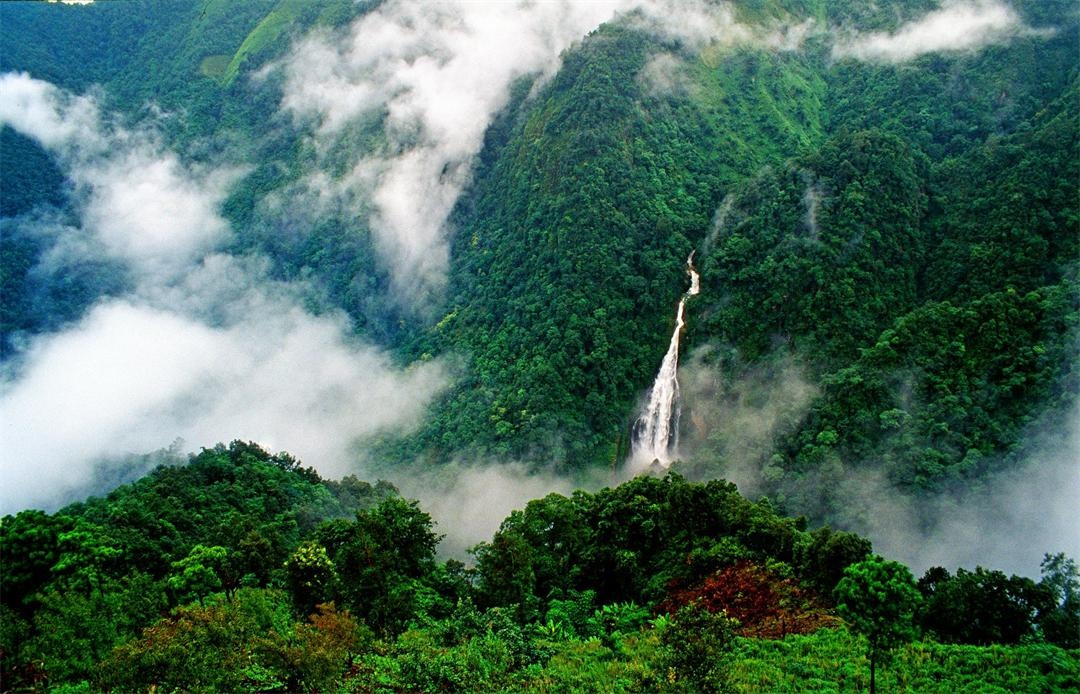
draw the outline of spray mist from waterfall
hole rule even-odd
[[[666,353],[649,395],[648,401],[644,410],[634,426],[632,436],[631,464],[637,467],[645,466],[655,461],[666,467],[671,463],[678,444],[678,428],[680,412],[679,387],[677,376],[681,332],[685,325],[684,315],[687,298],[697,295],[700,290],[700,278],[693,264],[693,251],[687,259],[687,272],[690,277],[690,287],[678,304],[674,331]]]

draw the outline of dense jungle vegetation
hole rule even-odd
[[[867,637],[838,618],[834,600],[856,602],[836,587],[863,566],[882,564],[865,538],[825,527],[809,530],[805,518],[782,518],[765,499],[751,504],[727,482],[691,483],[676,475],[637,478],[614,488],[539,498],[507,517],[493,537],[473,549],[471,565],[437,556],[439,536],[430,516],[386,482],[328,481],[286,454],[270,454],[251,443],[232,442],[162,466],[138,481],[51,514],[25,510],[0,524],[3,680],[4,690],[95,691],[734,691],[843,691],[868,685]],[[1071,558],[1048,555],[1040,582],[991,570],[930,570],[916,583],[904,566],[892,562],[912,600],[910,613],[885,620],[922,635],[915,643],[898,643],[879,675],[882,686],[922,690],[1065,691],[1080,685],[1080,577]]]
[[[557,76],[540,86],[525,78],[487,133],[470,185],[455,209],[447,296],[429,319],[394,301],[364,219],[331,213],[312,220],[269,217],[259,201],[294,184],[321,156],[277,110],[280,75],[254,82],[236,77],[274,59],[311,24],[339,27],[368,6],[265,1],[228,10],[222,3],[165,2],[60,12],[28,2],[5,5],[2,70],[23,70],[75,90],[102,83],[104,103],[136,119],[149,103],[185,116],[161,120],[166,134],[196,160],[225,151],[242,151],[254,167],[233,189],[224,210],[237,230],[232,251],[257,250],[274,257],[278,276],[311,281],[313,305],[346,309],[358,333],[394,349],[402,361],[446,354],[467,359],[464,376],[434,409],[421,434],[382,446],[382,457],[393,462],[446,460],[464,452],[545,460],[568,469],[614,464],[624,456],[637,401],[648,387],[669,336],[673,305],[684,288],[683,260],[697,247],[705,290],[691,307],[691,346],[710,346],[711,362],[726,380],[794,357],[820,392],[802,416],[759,455],[770,463],[773,496],[781,498],[801,485],[804,473],[850,463],[882,470],[901,487],[933,489],[1008,466],[1033,422],[1059,426],[1078,389],[1071,356],[1077,321],[1077,20],[1068,3],[1016,2],[1020,17],[1037,31],[976,52],[939,52],[893,64],[832,57],[827,40],[811,37],[800,50],[689,45],[657,38],[630,21],[605,25],[565,55]],[[5,127],[4,343],[75,320],[96,298],[123,290],[124,273],[98,262],[60,279],[35,266],[48,241],[22,232],[18,214],[63,199],[63,176],[34,143]],[[746,21],[807,18],[867,30],[892,29],[935,3],[857,11],[831,2],[738,4],[737,16]],[[723,445],[686,451],[694,470],[724,471]],[[343,137],[343,147],[370,148],[380,141],[379,123],[367,120]],[[659,58],[676,64],[673,86],[651,83],[644,68]],[[84,31],[99,37],[107,51],[71,37]]]
[[[419,307],[399,297],[366,206],[316,206],[301,196],[312,172],[345,186],[358,157],[410,146],[390,140],[394,115],[384,108],[348,122],[328,146],[282,106],[286,77],[279,63],[309,35],[346,42],[351,23],[395,3],[375,0],[136,0],[67,6],[35,2],[0,2],[0,74],[24,73],[99,103],[107,126],[148,132],[193,169],[230,164],[239,171],[219,208],[231,231],[216,251],[266,262],[268,279],[291,283],[312,315],[346,315],[352,339],[381,348],[399,368],[437,360],[452,365],[453,378],[409,433],[383,432],[361,443],[366,475],[387,477],[463,460],[514,461],[577,479],[623,467],[635,418],[667,346],[692,251],[703,288],[689,303],[683,358],[710,386],[685,390],[681,459],[667,474],[530,501],[464,560],[439,554],[440,530],[422,506],[386,482],[324,478],[319,464],[238,441],[187,455],[116,450],[122,464],[97,471],[93,496],[51,512],[29,508],[0,520],[0,689],[67,691],[852,691],[876,685],[887,691],[1072,691],[1080,688],[1080,578],[1073,560],[1049,546],[1039,579],[984,568],[932,567],[920,577],[874,553],[869,540],[837,528],[850,516],[844,481],[859,473],[916,502],[987,485],[1000,473],[1020,471],[1044,438],[1067,438],[1078,403],[1080,324],[1080,12],[1067,0],[1011,0],[1021,29],[975,50],[936,50],[896,60],[865,59],[835,50],[845,36],[894,31],[944,4],[934,1],[855,3],[838,0],[736,0],[731,20],[754,29],[749,40],[696,39],[656,29],[644,11],[629,9],[565,50],[556,71],[521,75],[486,130],[446,225],[446,291]],[[59,229],[77,229],[84,194],[59,155],[0,123],[0,395],[6,395],[38,338],[76,327],[101,300],[130,293],[139,279],[121,261],[98,255],[58,267]],[[782,415],[748,449],[724,418],[729,405],[765,382]],[[863,599],[880,588],[897,596],[892,612]],[[747,499],[728,481],[737,472],[758,501]],[[806,28],[775,39],[775,26]]]

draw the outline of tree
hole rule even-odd
[[[170,615],[145,628],[140,636],[116,647],[97,669],[95,682],[101,690],[134,691],[188,691],[192,692],[245,691],[249,671],[255,660],[252,645],[255,636],[265,631],[268,618],[265,603],[279,601],[283,596],[254,590],[249,596],[241,595],[239,600],[204,605],[192,604],[175,608]]]
[[[113,540],[104,529],[80,518],[72,530],[60,533],[57,538],[59,553],[59,558],[52,570],[54,574],[66,576],[72,585],[89,594],[94,591],[101,592],[102,583],[118,563],[122,555],[122,551],[116,547]]]
[[[329,551],[334,546],[332,561],[337,571],[346,607],[380,634],[400,633],[417,614],[417,597],[435,569],[435,550],[440,537],[432,531],[433,521],[428,514],[419,509],[418,502],[390,496],[372,510],[359,512],[354,523],[332,525],[325,544]]]
[[[370,632],[360,626],[347,610],[339,610],[331,602],[318,605],[305,623],[296,624],[291,634],[282,634],[272,630],[269,636],[262,640],[262,647],[271,663],[285,676],[285,686],[288,691],[327,691],[332,689],[335,681],[339,679],[362,642],[370,638]]]
[[[801,546],[798,553],[803,574],[821,591],[828,596],[841,578],[845,567],[864,559],[871,554],[871,545],[870,541],[852,533],[834,530],[826,526],[812,532],[810,542]]]
[[[953,577],[942,567],[932,567],[919,582],[918,587],[924,599],[920,620],[921,627],[930,632],[941,642],[986,645],[997,643],[1015,644],[1034,634],[1037,619],[1054,609],[1053,591],[1045,585],[1038,585],[1028,577],[1006,576],[1003,572],[976,567],[973,572],[960,568]]]
[[[505,607],[514,606],[520,622],[527,621],[535,616],[538,601],[535,595],[536,578],[533,566],[532,548],[522,536],[514,531],[499,530],[490,543],[482,543],[473,550],[476,560],[479,579],[477,594],[478,603],[483,607]]]
[[[42,595],[33,619],[33,632],[23,635],[26,641],[21,651],[11,651],[10,655],[27,664],[37,664],[52,686],[91,677],[96,666],[114,646],[136,635],[141,627],[154,621],[166,607],[167,601],[163,587],[146,574],[133,573],[120,580],[104,579],[99,589],[88,593],[76,588],[63,589],[51,588]]]
[[[660,663],[664,666],[662,674],[669,688],[675,691],[716,693],[731,691],[724,668],[726,657],[732,650],[735,638],[733,621],[723,613],[711,613],[703,605],[692,603],[682,607],[673,615],[661,634],[661,642],[664,648]]]
[[[735,632],[740,636],[762,638],[782,638],[788,634],[807,634],[825,626],[836,626],[838,621],[824,610],[818,595],[810,589],[802,587],[792,577],[784,575],[782,571],[744,560],[719,570],[700,583],[689,588],[675,591],[668,600],[661,604],[660,610],[673,611],[678,606],[694,603],[714,613],[723,613],[739,622]]]
[[[288,587],[293,599],[295,609],[302,614],[312,613],[316,606],[326,600],[330,594],[336,580],[334,567],[325,547],[314,541],[305,541],[294,551],[285,564]]]
[[[1047,588],[1052,594],[1056,606],[1039,617],[1039,624],[1045,639],[1064,648],[1080,648],[1080,573],[1074,560],[1061,553],[1053,555],[1046,554],[1041,564],[1042,578],[1038,586]]]
[[[894,561],[887,561],[876,554],[863,561],[849,566],[835,589],[834,594],[839,614],[856,631],[868,638],[868,653],[871,669],[871,694],[876,692],[876,664],[895,647],[912,639],[915,634],[914,615],[922,599],[910,570],[904,565]]]
[[[172,564],[173,572],[169,577],[167,582],[170,589],[176,592],[178,599],[182,600],[194,595],[203,605],[205,596],[223,587],[222,574],[229,555],[226,548],[218,546],[207,546],[199,544],[194,547],[186,557]]]
[[[54,576],[51,570],[60,557],[58,535],[65,530],[63,521],[36,510],[25,510],[14,516],[5,516],[0,522],[0,555],[4,559],[0,563],[0,602],[19,612],[25,617],[30,613],[28,603]]]

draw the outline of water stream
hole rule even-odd
[[[700,290],[700,278],[693,264],[693,251],[687,259],[687,272],[690,277],[690,287],[678,304],[674,331],[669,346],[650,392],[646,407],[633,427],[631,462],[640,465],[647,465],[655,461],[665,466],[671,463],[678,444],[678,428],[680,412],[679,389],[677,374],[681,332],[685,325],[684,315],[687,298],[697,295]]]

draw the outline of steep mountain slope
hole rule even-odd
[[[802,57],[747,50],[714,71],[702,66],[695,75],[672,75],[684,85],[660,84],[649,70],[680,69],[672,49],[633,29],[607,26],[588,37],[580,49],[569,55],[555,80],[492,128],[474,187],[460,205],[453,251],[451,305],[430,338],[436,350],[467,350],[472,357],[470,374],[436,417],[434,444],[445,450],[467,445],[488,454],[549,458],[576,466],[617,463],[635,400],[650,381],[668,337],[675,303],[684,289],[683,259],[701,238],[724,191],[742,177],[817,138],[817,123],[805,114],[819,99],[823,84]],[[749,75],[761,70],[766,88],[743,91]]]
[[[942,52],[891,62],[839,59],[818,43],[790,53],[751,46],[693,48],[656,42],[630,28],[608,27],[588,38],[550,85],[493,126],[474,187],[459,209],[451,306],[421,350],[469,349],[471,373],[437,416],[423,446],[437,458],[466,441],[484,453],[614,465],[623,454],[635,398],[646,389],[660,357],[682,286],[681,260],[691,246],[703,247],[704,294],[692,305],[691,331],[694,341],[737,348],[731,370],[794,355],[824,392],[780,451],[793,470],[822,468],[834,458],[886,470],[895,482],[932,488],[949,479],[980,474],[1020,443],[1025,426],[1044,412],[1066,413],[1077,389],[1070,370],[1076,310],[1076,111],[1075,16],[1027,7],[1031,23],[1054,23],[979,51]],[[970,342],[969,356],[954,362],[935,357],[934,334]],[[883,361],[871,349],[892,339],[903,324],[909,346]],[[707,449],[684,451],[706,469],[723,470],[726,463]],[[711,233],[705,220],[727,195]],[[874,377],[859,371],[877,358]]]
[[[794,354],[808,362],[823,390],[769,464],[772,493],[806,494],[805,476],[815,477],[814,489],[832,489],[850,466],[881,471],[901,487],[957,486],[1019,458],[1031,423],[1065,429],[1076,396],[1077,248],[1076,183],[1078,175],[1077,67],[1068,56],[1077,34],[1075,24],[1061,27],[1055,36],[1024,39],[975,55],[924,57],[911,64],[871,67],[841,63],[829,73],[832,137],[820,150],[746,184],[730,201],[701,267],[706,296],[714,301],[702,311],[698,340],[719,339],[738,350],[729,370],[777,354]],[[816,507],[804,497],[795,506]],[[770,453],[759,451],[761,468]]]
[[[457,365],[457,376],[415,433],[382,432],[373,457],[387,467],[467,458],[522,459],[566,471],[619,466],[626,456],[629,430],[670,337],[687,254],[696,249],[704,291],[689,304],[688,347],[713,389],[686,393],[682,455],[691,474],[714,477],[749,468],[748,482],[799,510],[826,513],[840,501],[820,492],[857,467],[911,491],[963,485],[1020,458],[1033,423],[1060,425],[1076,398],[1077,249],[1077,12],[1068,2],[858,4],[807,0],[694,5],[630,2],[552,61],[514,75],[509,94],[496,98],[481,146],[431,169],[431,188],[408,190],[400,207],[426,210],[425,192],[451,193],[449,218],[414,260],[420,267],[446,250],[445,291],[413,306],[389,254],[381,185],[434,138],[414,112],[432,105],[392,101],[415,86],[400,76],[452,65],[456,44],[435,43],[419,17],[393,24],[404,4],[262,0],[239,4],[210,1],[59,6],[0,4],[0,70],[21,71],[97,100],[108,128],[169,147],[192,172],[228,166],[235,172],[218,206],[230,232],[214,251],[253,262],[315,316],[347,316],[350,336],[386,348],[400,365],[431,361]],[[87,194],[63,158],[4,126],[3,347],[14,380],[33,340],[78,324],[102,300],[131,294],[134,271],[100,256],[69,273],[55,271],[56,239],[78,225]],[[803,386],[779,425],[738,451],[724,426],[722,392],[737,393],[747,373],[785,371],[791,367]],[[296,82],[334,76],[307,97],[345,110],[340,122],[295,102]],[[380,45],[361,28],[406,31],[383,47],[393,60],[370,62],[362,47]],[[449,2],[432,26],[451,34],[469,22],[461,7]],[[231,312],[204,307],[210,329],[226,328]],[[453,107],[459,94],[432,91]]]

